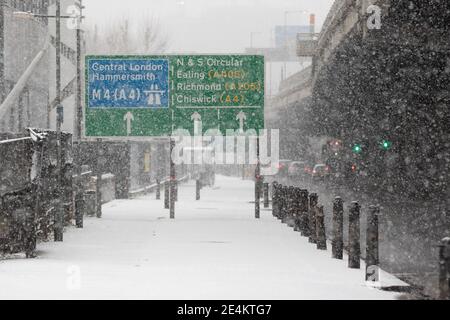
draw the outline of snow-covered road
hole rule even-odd
[[[154,200],[154,194],[134,200],[117,200],[103,206],[103,219],[86,218],[84,229],[70,228],[65,234],[65,241],[61,243],[42,243],[38,245],[38,258],[30,260],[19,258],[0,260],[0,299],[20,298],[93,299],[329,299],[394,299],[397,294],[366,287],[364,280],[364,270],[348,270],[346,261],[333,260],[329,251],[319,251],[298,233],[273,218],[270,211],[263,209],[260,220],[254,219],[254,205],[250,203],[254,195],[253,182],[218,176],[215,189],[208,188],[202,189],[202,200],[195,202],[195,186],[192,181],[180,186],[175,220],[168,219],[168,210],[163,209],[163,200]]]

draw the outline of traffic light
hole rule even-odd
[[[388,140],[382,140],[380,144],[382,149],[386,151],[390,149],[391,149],[392,145],[392,142]]]
[[[359,144],[355,144],[352,149],[353,153],[358,154],[360,154],[362,151],[362,146]]]

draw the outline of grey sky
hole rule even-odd
[[[137,26],[139,19],[153,16],[159,19],[162,26],[170,39],[170,51],[184,53],[190,52],[205,53],[238,53],[243,52],[245,47],[250,47],[250,32],[261,32],[253,36],[254,46],[271,46],[273,39],[272,31],[275,25],[284,25],[284,11],[297,11],[302,10],[317,14],[317,25],[321,26],[334,0],[126,0],[85,0],[87,23],[95,22],[100,24],[109,23],[119,16],[127,16],[135,20]],[[308,15],[296,12],[290,12],[288,16],[288,25],[308,24]]]

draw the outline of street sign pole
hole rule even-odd
[[[257,161],[255,173],[255,218],[258,219],[260,218],[260,172],[261,174],[260,165],[260,155],[259,134],[257,137]]]
[[[96,216],[97,218],[101,218],[102,214],[102,194],[101,190],[102,186],[102,168],[104,164],[104,155],[102,143],[102,139],[97,139],[97,152],[96,179],[96,194],[97,198],[96,205]]]
[[[175,191],[176,176],[175,165],[172,158],[172,152],[175,146],[175,141],[170,136],[170,155],[169,153],[170,161],[170,219],[175,219],[175,195],[176,189]]]

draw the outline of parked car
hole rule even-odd
[[[305,162],[301,161],[293,161],[290,165],[288,171],[288,173],[290,177],[298,177],[303,176],[307,173],[305,171],[306,166],[307,166]]]
[[[325,164],[316,164],[313,169],[312,172],[312,178],[315,179],[319,180],[320,179],[324,179],[329,176],[330,172],[330,167]]]
[[[312,165],[306,164],[304,168],[304,170],[307,176],[310,177],[312,175],[313,167]]]
[[[283,160],[279,160],[278,171],[277,176],[281,178],[284,178],[288,176],[288,173],[289,167],[292,162],[292,160],[288,160],[284,159]]]

